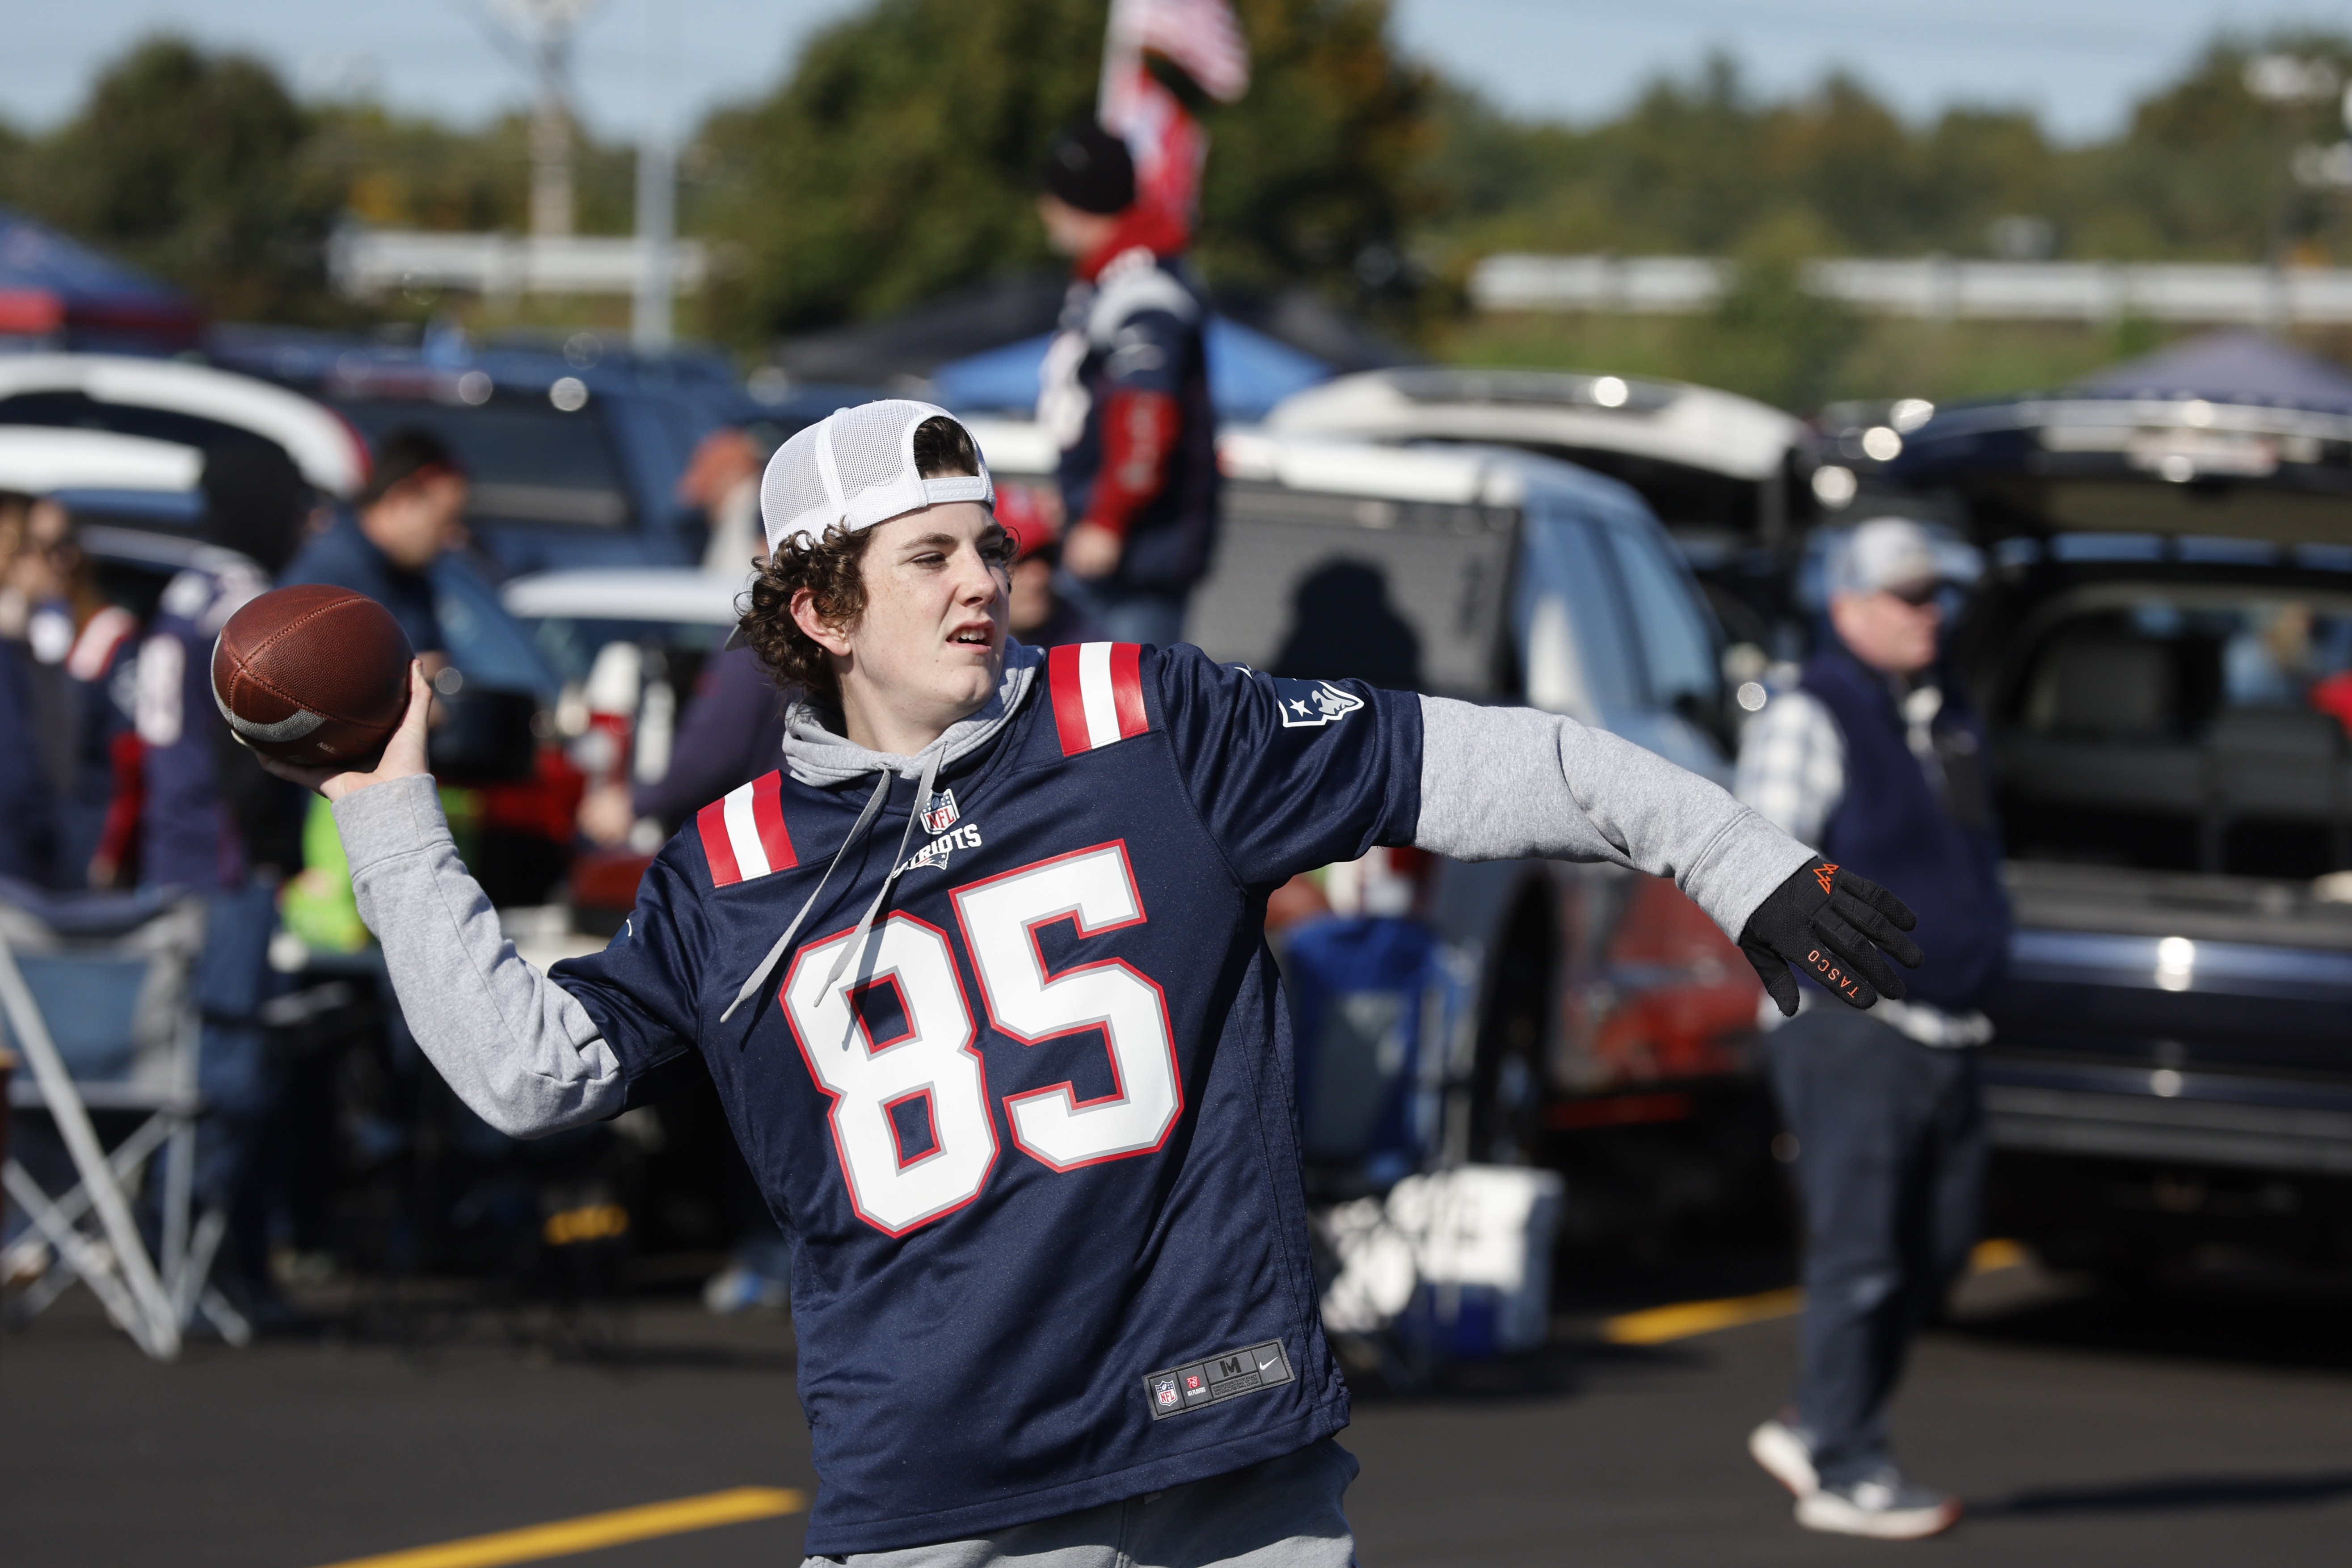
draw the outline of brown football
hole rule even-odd
[[[264,593],[237,610],[223,626],[213,653],[211,676],[215,702],[239,739],[257,752],[297,765],[357,768],[373,765],[406,711],[411,647],[396,619],[376,601],[340,587],[308,584]]]

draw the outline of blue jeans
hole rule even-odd
[[[284,1077],[260,1018],[261,1005],[284,989],[284,980],[268,963],[268,946],[277,921],[274,888],[255,883],[207,895],[205,942],[192,977],[202,1020],[198,1079],[206,1110],[197,1131],[195,1184],[199,1205],[222,1206],[231,1225],[222,1258],[247,1291],[264,1286],[266,1275],[266,1223],[255,1181],[260,1163],[261,1142]]]
[[[1807,1011],[1766,1037],[1772,1081],[1784,1121],[1799,1145],[1795,1166],[1807,1227],[1801,1371],[1795,1402],[1823,1486],[1843,1485],[1863,1479],[1890,1458],[1884,1415],[1916,1329],[1935,1313],[1966,1263],[1975,1237],[1987,1143],[1972,1051],[1923,1047],[1869,1016],[1832,1003]]]
[[[1065,572],[1056,575],[1055,590],[1096,624],[1110,641],[1168,647],[1182,642],[1188,593],[1181,591],[1135,589],[1102,580],[1078,579]]]

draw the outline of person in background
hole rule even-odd
[[[399,620],[414,651],[435,668],[446,648],[429,572],[444,552],[462,546],[469,486],[463,469],[445,444],[429,431],[409,426],[391,432],[379,443],[369,484],[352,509],[309,541],[284,574],[281,585],[321,584],[341,587],[377,600]]]
[[[1179,256],[1186,238],[1181,222],[1150,204],[1139,204],[1133,160],[1123,141],[1089,121],[1061,134],[1045,162],[1037,208],[1051,246],[1076,264],[1060,325],[1042,370],[1037,419],[1061,447],[1060,487],[1070,526],[1062,544],[1066,594],[1113,640],[1170,647],[1181,640],[1189,590],[1208,569],[1217,524],[1219,484],[1203,331],[1207,313],[1202,294]]]
[[[263,1327],[283,1314],[267,1273],[266,1238],[254,1183],[258,1131],[273,1106],[279,1085],[259,1014],[279,983],[267,959],[279,886],[299,868],[303,797],[264,771],[222,720],[210,686],[210,660],[215,637],[229,616],[268,587],[271,574],[285,566],[310,511],[310,491],[283,449],[259,442],[211,450],[201,476],[205,538],[216,548],[167,585],[136,659],[134,714],[143,765],[138,878],[142,885],[178,887],[203,896],[207,905],[205,943],[197,962],[195,986],[202,1020],[199,1084],[206,1112],[199,1134],[196,1178],[200,1202],[225,1209],[231,1223],[216,1279]]]
[[[1751,1455],[1795,1495],[1797,1521],[1813,1530],[1900,1540],[1940,1532],[1958,1518],[1958,1501],[1906,1480],[1889,1450],[1885,1415],[1916,1329],[1938,1309],[1973,1246],[1986,1143],[1972,1050],[1992,1032],[1979,1004],[2003,969],[2011,927],[1987,781],[1985,733],[1938,645],[1946,577],[1934,542],[1916,521],[1888,518],[1864,522],[1840,543],[1828,561],[1830,628],[1795,689],[1776,697],[1748,727],[1738,763],[1738,797],[1836,866],[1881,884],[1916,911],[1916,941],[1931,957],[1902,998],[1864,1012],[1832,1005],[1810,984],[1793,1020],[1764,1012],[1772,1086],[1797,1151],[1794,1166],[1807,1222],[1802,1364],[1793,1405],[1750,1434]]]
[[[29,675],[37,717],[35,735],[56,807],[54,881],[61,889],[111,885],[112,858],[100,854],[126,742],[132,746],[128,682],[116,679],[129,664],[138,621],[128,610],[107,601],[75,539],[71,517],[60,502],[43,497],[26,508],[24,543],[8,574],[9,584],[26,606],[26,646],[32,656]]]
[[[712,431],[700,441],[676,489],[679,501],[704,513],[710,528],[701,563],[704,571],[740,576],[766,554],[760,521],[760,481],[766,456],[748,432],[731,425]]]
[[[16,493],[0,492],[0,736],[21,738],[36,734],[38,722],[32,676],[33,654],[26,640],[30,620],[29,605],[15,583],[17,563],[26,550],[31,499]],[[41,886],[52,880],[55,864],[55,816],[50,784],[37,747],[19,742],[0,747],[0,876]]]
[[[1050,492],[1008,483],[1000,489],[996,516],[1014,542],[1016,556],[1009,575],[1008,629],[1014,639],[1037,648],[1108,639],[1085,613],[1057,593],[1056,581],[1062,563],[1058,500]]]

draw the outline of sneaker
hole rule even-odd
[[[1797,1522],[1811,1530],[1886,1540],[1913,1540],[1938,1534],[1957,1522],[1962,1510],[1958,1500],[1907,1482],[1894,1466],[1887,1466],[1855,1482],[1821,1488],[1799,1499],[1794,1510]]]
[[[707,1281],[703,1293],[704,1305],[712,1313],[723,1316],[736,1315],[754,1309],[788,1310],[790,1305],[790,1286],[784,1281],[773,1279],[740,1264],[732,1264]]]
[[[1776,1417],[1761,1424],[1750,1433],[1748,1447],[1752,1458],[1791,1494],[1800,1499],[1812,1495],[1820,1486],[1813,1462],[1809,1436],[1803,1429]]]

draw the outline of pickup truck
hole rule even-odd
[[[1990,1224],[2059,1265],[2133,1276],[2228,1252],[2323,1263],[2352,1258],[2352,396],[2334,404],[2095,390],[1943,409],[1906,437],[1886,476],[1972,533],[1995,563],[1955,642],[1989,720],[2019,929],[1981,1070],[1995,1152]]]

